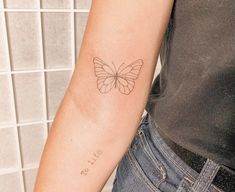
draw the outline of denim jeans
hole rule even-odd
[[[184,162],[163,140],[156,128],[157,124],[153,122],[148,114],[143,117],[139,127],[133,140],[127,151],[118,165],[113,185],[112,192],[222,192],[223,190],[212,184],[212,181],[220,167],[220,166],[208,158],[200,173],[197,172]]]

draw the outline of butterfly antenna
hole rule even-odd
[[[117,70],[115,65],[112,61],[113,67],[114,65],[115,72],[116,74]]]

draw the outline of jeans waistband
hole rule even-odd
[[[145,123],[149,125],[149,130],[151,137],[152,141],[158,150],[173,164],[184,174],[185,174],[190,181],[194,181],[198,174],[198,173],[185,163],[166,143],[162,138],[159,133],[158,130],[159,128],[157,124],[153,120],[149,114],[147,113],[143,118],[141,122],[142,124],[146,124]]]
[[[195,169],[195,167],[191,166],[190,162],[187,162],[183,160],[186,158],[181,158],[186,156],[182,155],[184,156],[179,155],[179,152],[175,153],[177,152],[175,151],[180,149],[180,153],[185,151],[181,150],[179,145],[178,147],[172,140],[172,144],[170,140],[165,138],[160,131],[160,129],[156,122],[152,119],[150,115],[147,113],[147,115],[143,117],[142,122],[143,123],[148,123],[149,125],[149,130],[151,137],[152,140],[155,145],[159,150],[163,154],[183,173],[187,176],[189,180],[194,181],[198,176],[198,175],[203,167],[203,166],[207,159],[202,157],[198,156],[192,152],[189,151],[188,156],[191,152],[191,155],[194,155],[191,159],[201,166],[200,169]],[[218,173],[219,174],[220,174],[217,180],[214,180],[214,184],[218,186],[223,186],[225,190],[226,189],[226,185],[235,185],[235,174],[223,168],[221,168]],[[227,178],[228,179],[223,179],[223,177]],[[229,188],[235,189],[230,186]],[[204,162],[203,164],[202,162],[203,160]]]

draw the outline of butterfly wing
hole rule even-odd
[[[97,80],[97,87],[101,93],[106,93],[110,91],[113,87],[115,84],[115,70],[113,69],[108,65],[101,59],[97,57],[96,56],[93,60],[94,66],[95,75],[96,75],[98,79]]]
[[[111,76],[115,75],[115,70],[114,70],[101,59],[97,57],[96,56],[93,60],[94,66],[95,74],[98,78],[100,77],[104,77]]]
[[[143,64],[143,60],[139,59],[140,60],[137,60],[125,67],[123,67],[123,65],[120,66],[118,70],[117,86],[120,92],[127,95],[133,90],[135,83],[134,79],[135,80],[138,78],[141,68]]]
[[[124,78],[129,78],[134,80],[137,79],[141,68],[143,64],[143,60],[141,59],[139,59],[126,66],[127,67],[123,67],[123,65],[120,66],[118,70],[118,76],[120,76]]]
[[[135,83],[133,79],[126,78],[120,77],[118,77],[117,80],[117,86],[120,92],[126,95],[127,95],[133,90]]]

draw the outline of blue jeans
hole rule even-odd
[[[147,113],[143,118],[136,134],[131,144],[122,159],[119,163],[113,184],[112,192],[190,192],[221,192],[223,191],[211,183],[220,166],[208,158],[200,173],[198,173],[177,156],[174,152],[163,140],[160,136],[155,126],[158,126]]]

